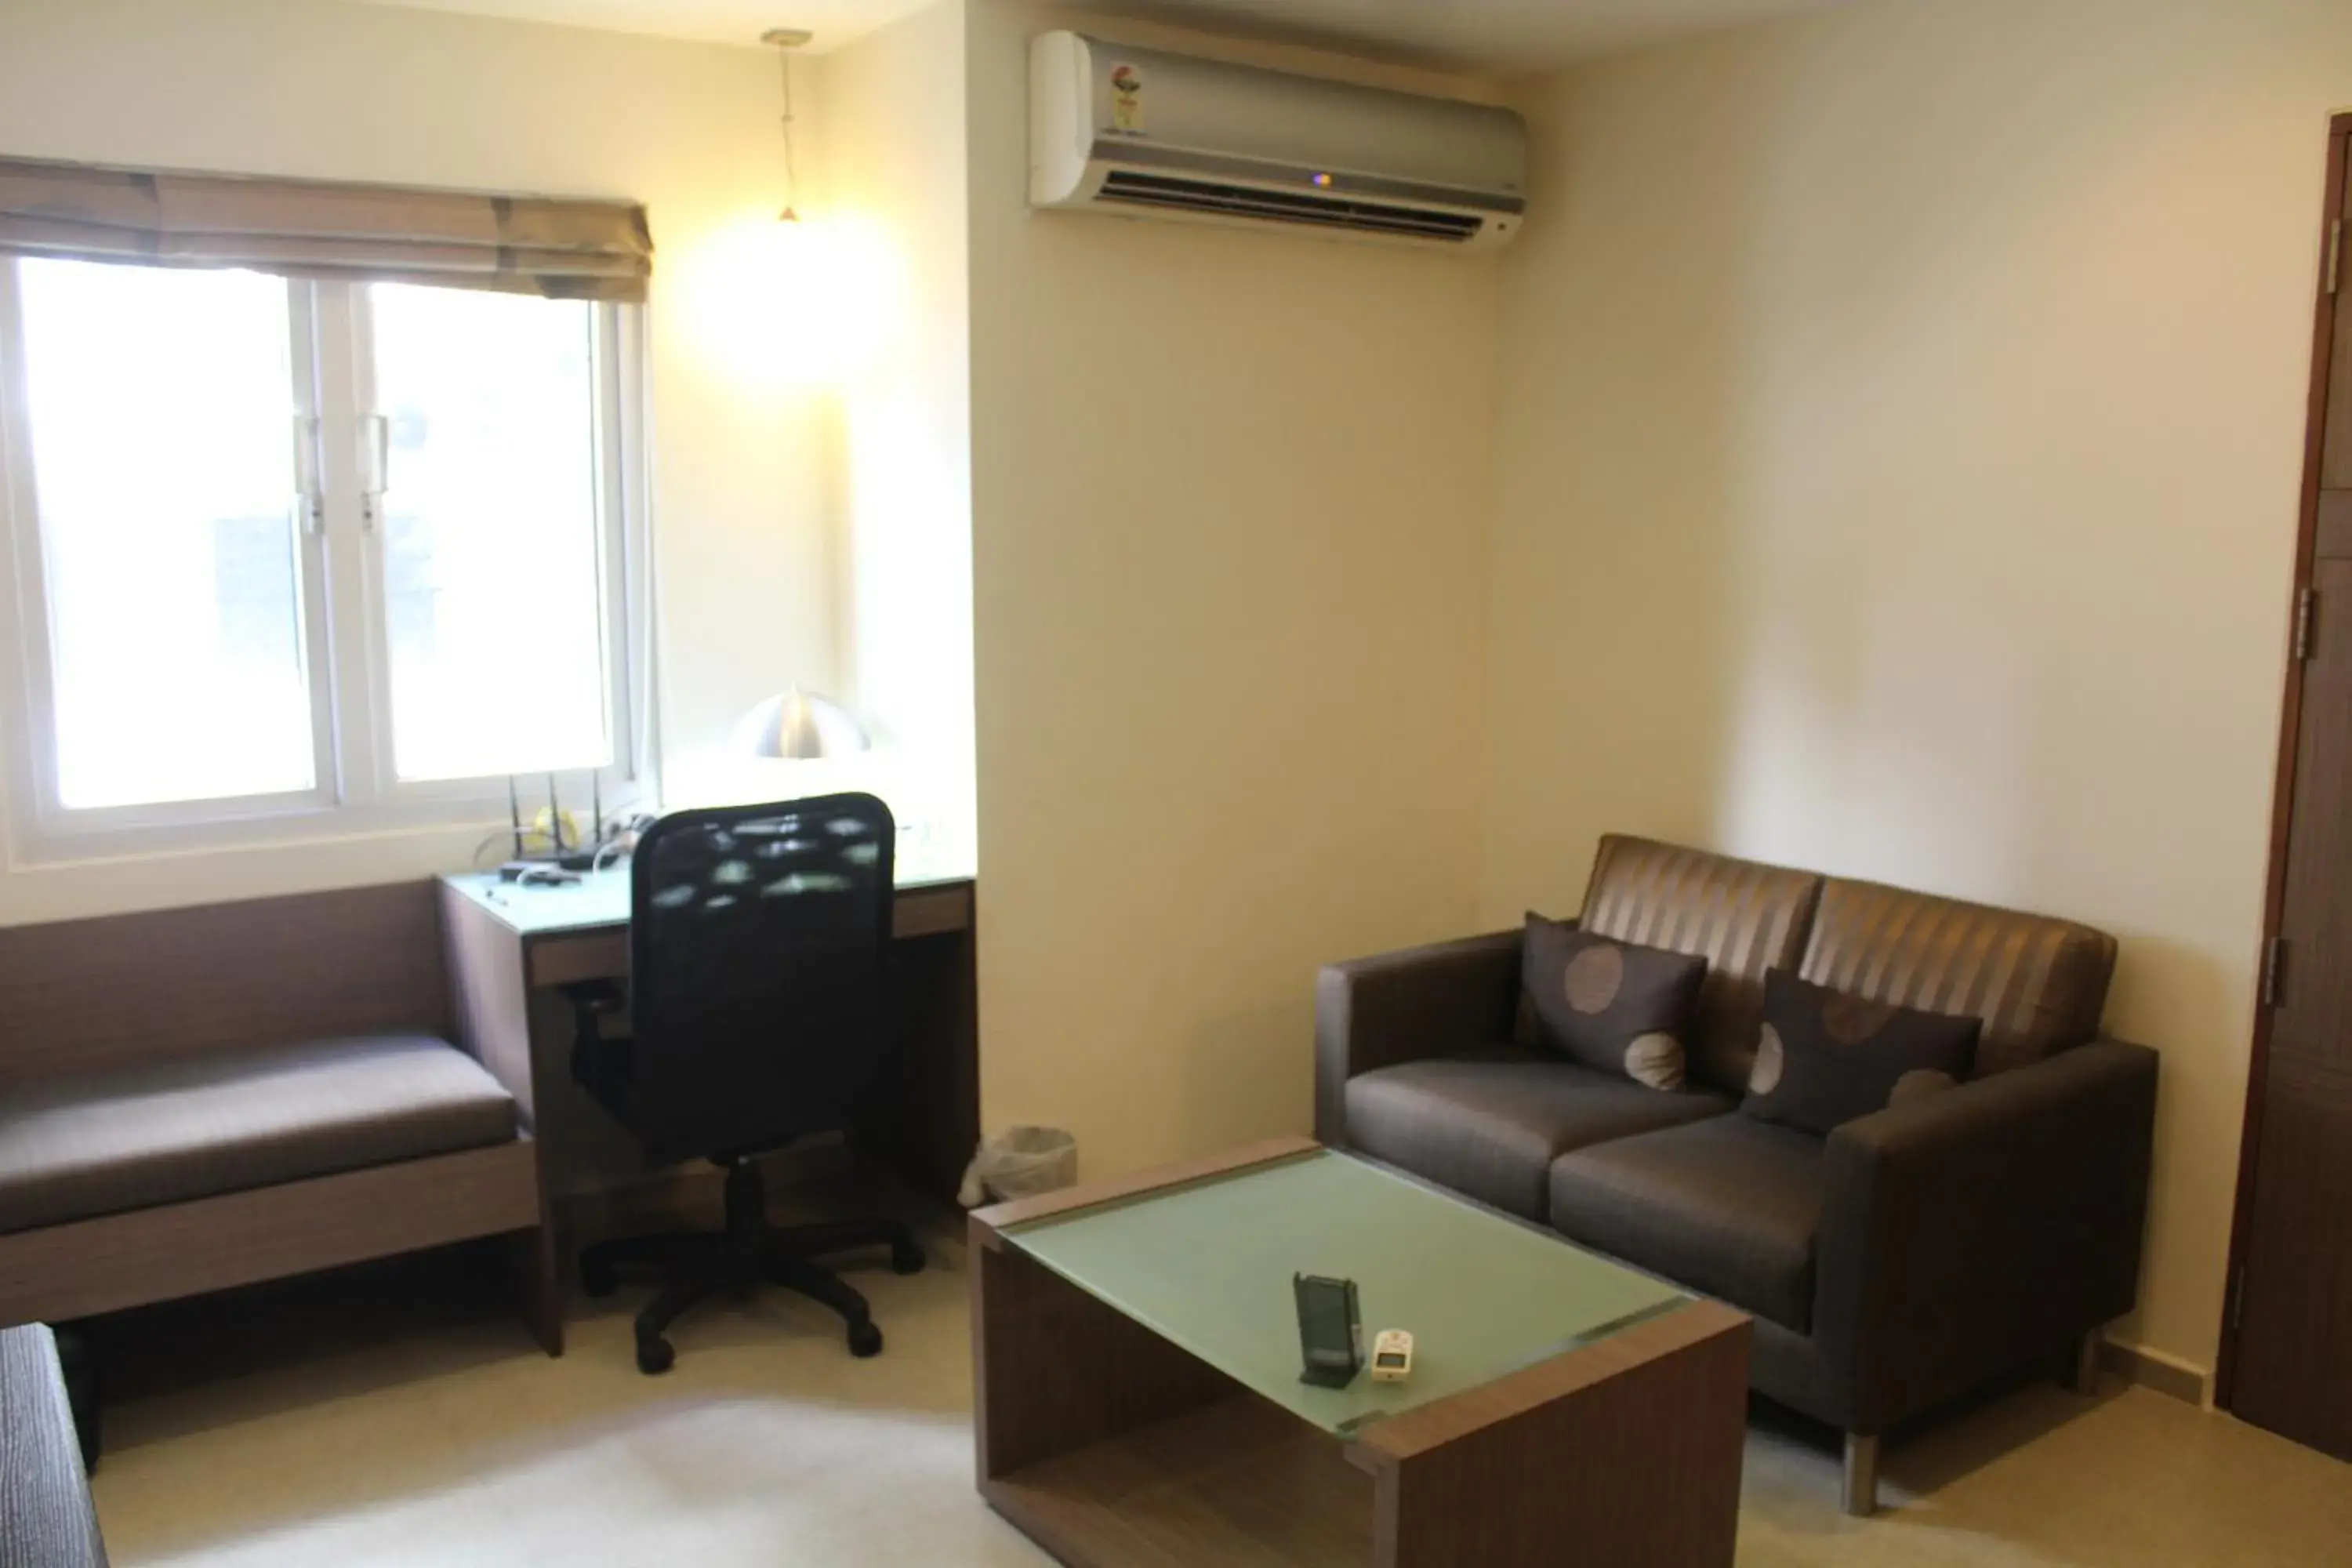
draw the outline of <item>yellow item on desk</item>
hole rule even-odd
[[[542,806],[533,815],[520,839],[522,856],[551,856],[558,851],[557,828],[560,824],[562,849],[579,850],[585,842],[577,816],[569,807],[557,810]]]

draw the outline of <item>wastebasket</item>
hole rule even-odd
[[[1064,1129],[1025,1125],[1012,1127],[983,1140],[966,1173],[959,1198],[966,1208],[1045,1193],[1075,1184],[1076,1173],[1076,1147],[1074,1136]]]

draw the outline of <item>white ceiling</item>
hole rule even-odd
[[[1575,59],[1769,16],[1827,7],[1842,0],[1096,0],[1090,5],[1073,0],[1073,7],[1304,42],[1422,63],[1517,75],[1550,68]],[[751,45],[769,27],[797,26],[814,33],[814,49],[821,53],[931,4],[936,0],[376,0],[381,3],[522,18],[602,29]]]
[[[1111,0],[1094,8],[1173,22],[1196,23],[1209,30],[1253,33],[1415,62],[1506,76],[1520,76],[1555,68],[1575,60],[1774,16],[1825,8],[1846,0]]]
[[[937,0],[370,0],[373,3],[523,19],[598,29],[757,47],[761,33],[775,27],[800,27],[814,33],[814,51],[836,47],[933,4]]]

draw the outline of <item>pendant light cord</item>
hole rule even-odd
[[[795,219],[798,190],[793,133],[794,120],[792,82],[790,77],[791,49],[780,45],[777,51],[779,59],[782,109],[781,122],[787,185],[787,196],[783,216]]]

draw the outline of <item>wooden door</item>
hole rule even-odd
[[[2298,581],[2295,647],[2287,683],[2263,980],[2248,1109],[2221,1371],[2221,1402],[2244,1418],[2322,1450],[2352,1459],[2352,310],[2336,309],[2344,275],[2352,266],[2344,252],[2352,116],[2338,119],[2330,145],[2326,245],[2318,315]]]

